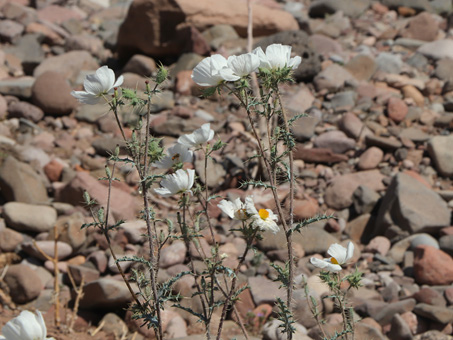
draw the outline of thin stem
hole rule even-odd
[[[248,238],[247,242],[246,247],[243,254],[240,258],[239,262],[234,272],[234,276],[231,284],[231,288],[225,300],[221,315],[217,336],[216,340],[220,340],[222,331],[223,324],[226,317],[227,312],[230,307],[231,298],[235,292],[237,280],[238,276],[237,275],[241,266],[245,260],[247,254],[259,229],[260,228],[256,228],[251,236]],[[243,228],[245,228],[245,224],[243,221]]]

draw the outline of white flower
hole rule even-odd
[[[197,148],[201,146],[203,144],[211,140],[214,136],[214,132],[210,127],[210,123],[207,123],[202,125],[199,129],[195,130],[192,134],[184,135],[178,138],[178,143],[182,144],[188,147],[188,148],[192,147]]]
[[[286,67],[294,69],[298,67],[301,62],[301,57],[297,56],[291,59],[291,46],[278,44],[272,44],[267,47],[265,54],[260,46],[252,52],[259,57],[260,61],[260,68],[275,69],[280,69]]]
[[[210,57],[203,59],[194,69],[191,76],[194,82],[201,86],[209,87],[210,86],[216,86],[220,84],[224,79],[220,73],[221,68],[227,68],[227,60],[223,56],[219,54],[215,54]]]
[[[182,163],[191,162],[193,157],[193,152],[187,148],[187,146],[178,143],[171,147],[167,149],[167,155],[160,161],[153,163],[153,166],[163,169],[168,169],[172,168],[175,164]]]
[[[250,216],[247,212],[247,205],[253,204],[253,201],[251,197],[246,197],[244,204],[238,197],[233,201],[223,200],[219,202],[218,207],[227,215],[232,219],[244,221],[250,218]]]
[[[195,171],[192,169],[185,170],[179,169],[174,174],[168,175],[161,181],[161,188],[154,189],[155,192],[165,197],[168,197],[176,194],[180,194],[188,192],[192,193],[191,189],[194,183],[194,177]]]
[[[47,334],[47,330],[42,315],[38,310],[36,314],[29,311],[22,311],[19,316],[9,321],[3,326],[2,331],[3,334],[0,339],[7,340],[56,340],[53,338],[46,338]]]
[[[258,56],[254,54],[250,53],[246,53],[238,56],[230,56],[227,61],[227,68],[220,69],[220,73],[225,80],[230,81],[235,81],[256,71],[260,65],[260,60]]]
[[[348,242],[347,249],[339,244],[332,244],[326,253],[332,257],[324,259],[323,260],[312,257],[309,262],[315,266],[315,267],[335,272],[343,270],[341,266],[345,264],[352,258],[354,251],[354,245],[352,242]]]
[[[261,209],[258,211],[255,207],[253,201],[246,201],[246,205],[247,213],[251,215],[252,221],[252,225],[259,228],[262,231],[270,231],[275,234],[279,231],[279,227],[276,223],[278,220],[278,216],[273,213],[271,209]]]
[[[73,96],[81,102],[85,104],[97,104],[103,95],[112,94],[114,93],[114,88],[120,86],[123,82],[123,76],[119,77],[115,83],[115,75],[113,71],[106,66],[102,66],[93,74],[87,75],[84,81],[84,87],[85,91],[72,91],[71,94]]]

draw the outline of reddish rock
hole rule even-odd
[[[6,227],[0,230],[0,251],[5,252],[14,252],[14,251],[19,244],[21,244],[24,238],[22,234],[12,229]]]
[[[365,248],[365,252],[377,253],[383,256],[385,256],[388,252],[390,248],[391,244],[388,238],[382,236],[378,236],[374,238],[373,238]]]
[[[180,94],[185,95],[191,95],[192,93],[192,89],[197,87],[197,86],[191,77],[192,73],[192,70],[183,70],[185,71],[180,71],[176,76],[175,87],[175,91]]]
[[[41,20],[57,24],[60,24],[71,19],[79,20],[83,18],[80,11],[76,11],[67,7],[60,6],[54,5],[50,5],[38,10],[38,18]]]
[[[319,207],[317,200],[311,197],[307,197],[309,198],[302,200],[298,200],[298,199],[294,201],[294,214],[296,218],[296,220],[300,220],[310,218],[316,215],[318,211]],[[288,202],[289,204],[289,200],[287,200]]]
[[[433,289],[429,287],[423,287],[417,292],[412,297],[416,299],[418,303],[425,303],[431,305],[442,307],[446,307],[446,302],[444,298],[440,293]]]
[[[348,157],[346,155],[336,154],[330,149],[319,148],[313,149],[308,149],[301,147],[297,147],[294,153],[294,159],[299,159],[311,163],[335,163],[348,160]]]
[[[123,73],[129,72],[134,73],[140,76],[145,77],[150,77],[156,69],[156,63],[153,59],[149,57],[144,55],[136,54],[128,61],[123,70]]]
[[[51,182],[55,182],[60,180],[64,167],[63,163],[54,159],[45,165],[43,169],[46,175]]]
[[[27,102],[12,102],[8,107],[8,118],[24,118],[36,123],[40,121],[44,116],[44,112],[38,107]]]
[[[390,118],[397,123],[403,121],[406,116],[408,112],[408,108],[405,102],[401,99],[395,97],[391,97],[388,102],[387,105],[387,111],[389,118]]]
[[[352,149],[355,147],[355,140],[346,136],[346,134],[341,131],[337,130],[328,131],[315,138],[314,145],[318,148],[324,148],[331,149],[335,153],[340,154]]]
[[[446,287],[444,294],[446,299],[448,303],[448,305],[453,305],[453,287],[448,287],[447,289]]]
[[[64,39],[56,32],[49,27],[40,23],[36,22],[31,22],[33,23],[28,24],[26,28],[26,32],[29,33],[36,33],[44,36],[44,42],[50,45],[61,45],[64,43]]]
[[[41,74],[36,80],[32,88],[32,101],[47,114],[59,116],[69,114],[78,106],[77,101],[70,93],[72,89],[62,74],[54,71],[49,71]]]
[[[428,245],[420,245],[415,249],[414,268],[414,273],[415,279],[418,284],[439,285],[450,285],[453,281],[453,260],[450,255],[440,250]]]
[[[358,80],[368,81],[372,77],[375,72],[377,68],[377,64],[375,63],[374,59],[367,55],[359,54],[348,62],[345,66],[345,68]]]
[[[383,159],[384,153],[380,148],[376,147],[370,147],[359,157],[358,168],[361,170],[368,170],[375,169]]]
[[[39,295],[43,288],[43,286],[40,278],[33,268],[27,265],[23,264],[18,264],[14,265],[10,265],[5,275],[4,280],[9,289],[11,298],[15,303],[19,303],[23,304],[29,302],[39,296]]]

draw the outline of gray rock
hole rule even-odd
[[[428,234],[421,233],[423,234],[419,234],[411,235],[402,239],[395,243],[394,243],[392,247],[388,253],[387,256],[391,258],[396,262],[394,263],[399,263],[403,262],[404,258],[405,255],[411,245],[412,241],[416,238],[420,237],[422,235],[426,236],[426,239],[431,236]]]
[[[331,107],[336,111],[349,111],[355,106],[358,95],[355,91],[343,91],[345,92],[340,92],[334,95],[330,101]]]
[[[360,215],[371,212],[380,198],[380,195],[375,191],[371,189],[365,185],[361,185],[353,192],[353,202],[355,211]]]
[[[269,279],[263,276],[257,276],[255,277],[249,277],[248,282],[250,289],[251,294],[256,305],[267,303],[273,305],[276,301],[277,297],[284,299],[286,291],[279,289],[280,284]]]
[[[395,138],[390,137],[386,137],[376,136],[370,134],[366,136],[366,144],[369,146],[376,146],[383,149],[391,149],[391,150],[400,148],[402,147],[402,143],[398,140]]]
[[[263,51],[269,45],[276,43],[292,46],[292,53],[295,55],[301,56],[302,61],[299,67],[294,71],[293,76],[298,81],[313,79],[321,70],[321,66],[319,57],[310,44],[309,37],[304,31],[284,31],[264,38],[257,43],[254,48],[259,46],[263,48]]]
[[[161,268],[167,268],[174,265],[183,263],[186,257],[187,249],[183,241],[177,241],[162,249],[159,260],[159,264]]]
[[[435,306],[424,303],[420,303],[415,306],[413,312],[416,314],[445,325],[453,321],[453,310],[449,308],[445,307]]]
[[[19,231],[26,231],[38,233],[49,231],[55,224],[57,216],[56,210],[52,207],[39,205],[35,205],[17,202],[8,202],[3,207],[3,214],[7,226]]]
[[[315,18],[322,18],[324,19],[326,15],[331,15],[338,11],[342,11],[346,15],[352,17],[358,17],[371,5],[369,0],[317,0],[310,3],[309,16]]]
[[[395,175],[382,201],[378,214],[376,224],[378,227],[375,231],[376,234],[384,234],[385,230],[394,224],[411,233],[418,233],[428,231],[432,232],[446,226],[450,225],[450,221],[451,215],[446,203],[438,194],[428,188],[420,182],[406,174],[400,173]],[[418,199],[423,196],[423,200]]]
[[[453,150],[451,147],[453,140],[453,135],[448,136],[436,136],[431,138],[428,143],[428,151],[430,155],[433,160],[437,170],[442,176],[451,177],[453,176]]]
[[[10,265],[5,275],[4,280],[9,289],[12,300],[16,303],[20,303],[22,304],[27,303],[34,299],[38,297],[41,291],[44,287],[38,275],[33,268],[27,265],[23,264],[13,264],[15,265]]]
[[[179,58],[176,63],[174,67],[169,71],[172,76],[176,76],[180,71],[189,70],[193,70],[193,69],[200,61],[204,59],[205,58],[195,53],[183,53]]]
[[[103,330],[109,333],[113,333],[116,338],[120,338],[123,334],[125,329],[128,329],[127,325],[124,320],[117,315],[118,314],[112,313],[106,313],[102,319],[99,324],[103,324],[102,329]]]
[[[215,25],[203,31],[202,35],[214,50],[217,50],[225,41],[229,41],[234,40],[239,38],[239,36],[234,28],[230,25]]]
[[[86,265],[79,265],[69,264],[68,267],[68,272],[70,272],[73,278],[76,285],[80,285],[82,281],[82,277],[85,284],[99,279],[100,277],[100,272],[90,266]]]
[[[147,56],[136,54],[128,61],[123,70],[123,73],[128,72],[134,73],[144,77],[150,77],[156,69],[156,65],[155,60]]]
[[[195,161],[195,169],[200,179],[203,184],[207,184],[209,188],[214,188],[222,185],[225,180],[225,177],[227,173],[223,165],[217,162],[211,158],[208,159],[207,166],[207,170],[205,174],[204,165],[205,163],[204,158],[197,157]]]
[[[346,82],[350,82],[355,83],[356,81],[352,74],[348,70],[341,66],[337,64],[332,64],[317,74],[314,80],[314,83],[318,91],[324,89],[326,89],[331,92],[336,92],[342,88],[343,88]]]
[[[320,148],[324,148],[331,149],[334,153],[338,153],[340,154],[355,148],[355,140],[346,136],[342,131],[336,130],[326,132],[315,138],[314,143],[315,147]]]
[[[418,128],[412,127],[408,127],[410,128],[405,128],[399,133],[399,137],[402,138],[408,139],[414,142],[424,142],[430,139],[431,136]]]
[[[17,57],[20,61],[23,69],[26,74],[31,75],[33,71],[45,58],[45,53],[41,47],[41,43],[42,37],[38,34],[26,34],[20,38],[14,46],[5,49],[6,53],[12,54]]]
[[[451,79],[453,79],[453,60],[448,58],[444,59],[442,59],[437,62],[435,72],[434,70],[434,75],[438,78],[442,80],[447,81]]]
[[[36,241],[36,247],[33,242],[26,242],[22,244],[22,250],[31,256],[39,259],[45,262],[47,259],[41,252],[54,259],[55,255],[55,241],[44,241],[38,240],[40,241]],[[72,247],[68,244],[64,242],[58,241],[57,244],[58,259],[61,260],[67,257],[73,253]]]
[[[391,329],[389,333],[388,334],[389,339],[392,340],[412,340],[413,338],[411,330],[409,326],[405,321],[399,314],[395,314],[392,319],[391,324]]]
[[[101,278],[101,279],[88,283],[84,287],[84,294],[80,302],[80,308],[91,308],[96,309],[121,308],[125,307],[132,299],[131,295],[124,282],[109,278]]]
[[[409,299],[403,300],[386,305],[386,306],[378,311],[375,315],[371,315],[378,323],[384,326],[390,323],[392,319],[395,314],[401,314],[405,312],[412,311],[416,304],[416,300],[411,298]]]
[[[3,252],[13,252],[15,251],[17,246],[21,244],[24,238],[22,234],[12,229],[4,227],[5,228],[0,228],[0,250]]]
[[[0,40],[5,41],[11,43],[16,43],[22,33],[23,33],[24,29],[24,25],[12,20],[1,20],[0,23]]]
[[[105,137],[101,137],[96,139],[92,142],[92,145],[98,155],[104,156],[108,157],[114,153],[117,146],[121,146],[120,147],[124,153],[125,149],[125,143],[123,139],[118,137],[119,138]]]
[[[452,256],[453,256],[453,235],[444,235],[439,239],[439,243],[440,249]]]
[[[377,69],[384,72],[388,73],[392,73],[399,74],[403,65],[403,62],[400,55],[398,54],[391,53],[387,52],[381,52],[374,61],[377,63]]]
[[[453,40],[447,39],[441,39],[443,40],[438,40],[431,42],[426,43],[419,47],[417,51],[426,57],[436,60],[447,58],[453,58]]]
[[[38,107],[27,102],[19,101],[11,103],[8,107],[8,118],[22,118],[27,119],[35,123],[39,122],[44,116],[44,112]]]
[[[31,88],[35,81],[35,78],[27,76],[24,77],[4,79],[0,80],[0,94],[5,95],[10,95],[15,96],[26,99],[31,97]]]
[[[415,237],[411,240],[410,247],[411,250],[415,250],[416,247],[422,245],[426,245],[436,247],[434,248],[439,249],[439,245],[438,241],[435,238],[428,234],[422,234],[414,235]]]

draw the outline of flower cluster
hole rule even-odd
[[[311,264],[318,268],[324,269],[328,271],[334,272],[338,272],[342,270],[342,265],[346,264],[352,258],[354,251],[354,245],[352,242],[348,242],[347,249],[339,244],[332,244],[327,251],[327,254],[330,255],[330,258],[320,259],[312,257],[310,260]]]
[[[208,87],[217,86],[226,81],[236,81],[260,69],[264,69],[272,72],[279,69],[288,68],[293,70],[297,68],[301,62],[301,57],[297,56],[291,59],[291,46],[278,44],[272,44],[267,47],[265,53],[261,47],[256,48],[253,52],[244,54],[237,56],[231,56],[227,59],[218,54],[212,56],[204,59],[195,67],[192,74],[192,78],[199,86]]]
[[[0,336],[0,340],[56,340],[53,338],[47,338],[47,329],[42,315],[38,310],[36,314],[26,310],[21,312],[19,316],[9,321],[3,326],[2,331],[2,335]]]
[[[227,215],[231,218],[236,220],[245,221],[250,220],[253,227],[258,228],[262,231],[269,231],[276,233],[280,230],[276,222],[279,218],[269,209],[263,209],[257,210],[253,201],[253,198],[249,196],[245,198],[245,202],[243,202],[237,197],[234,201],[222,200],[217,206]]]

